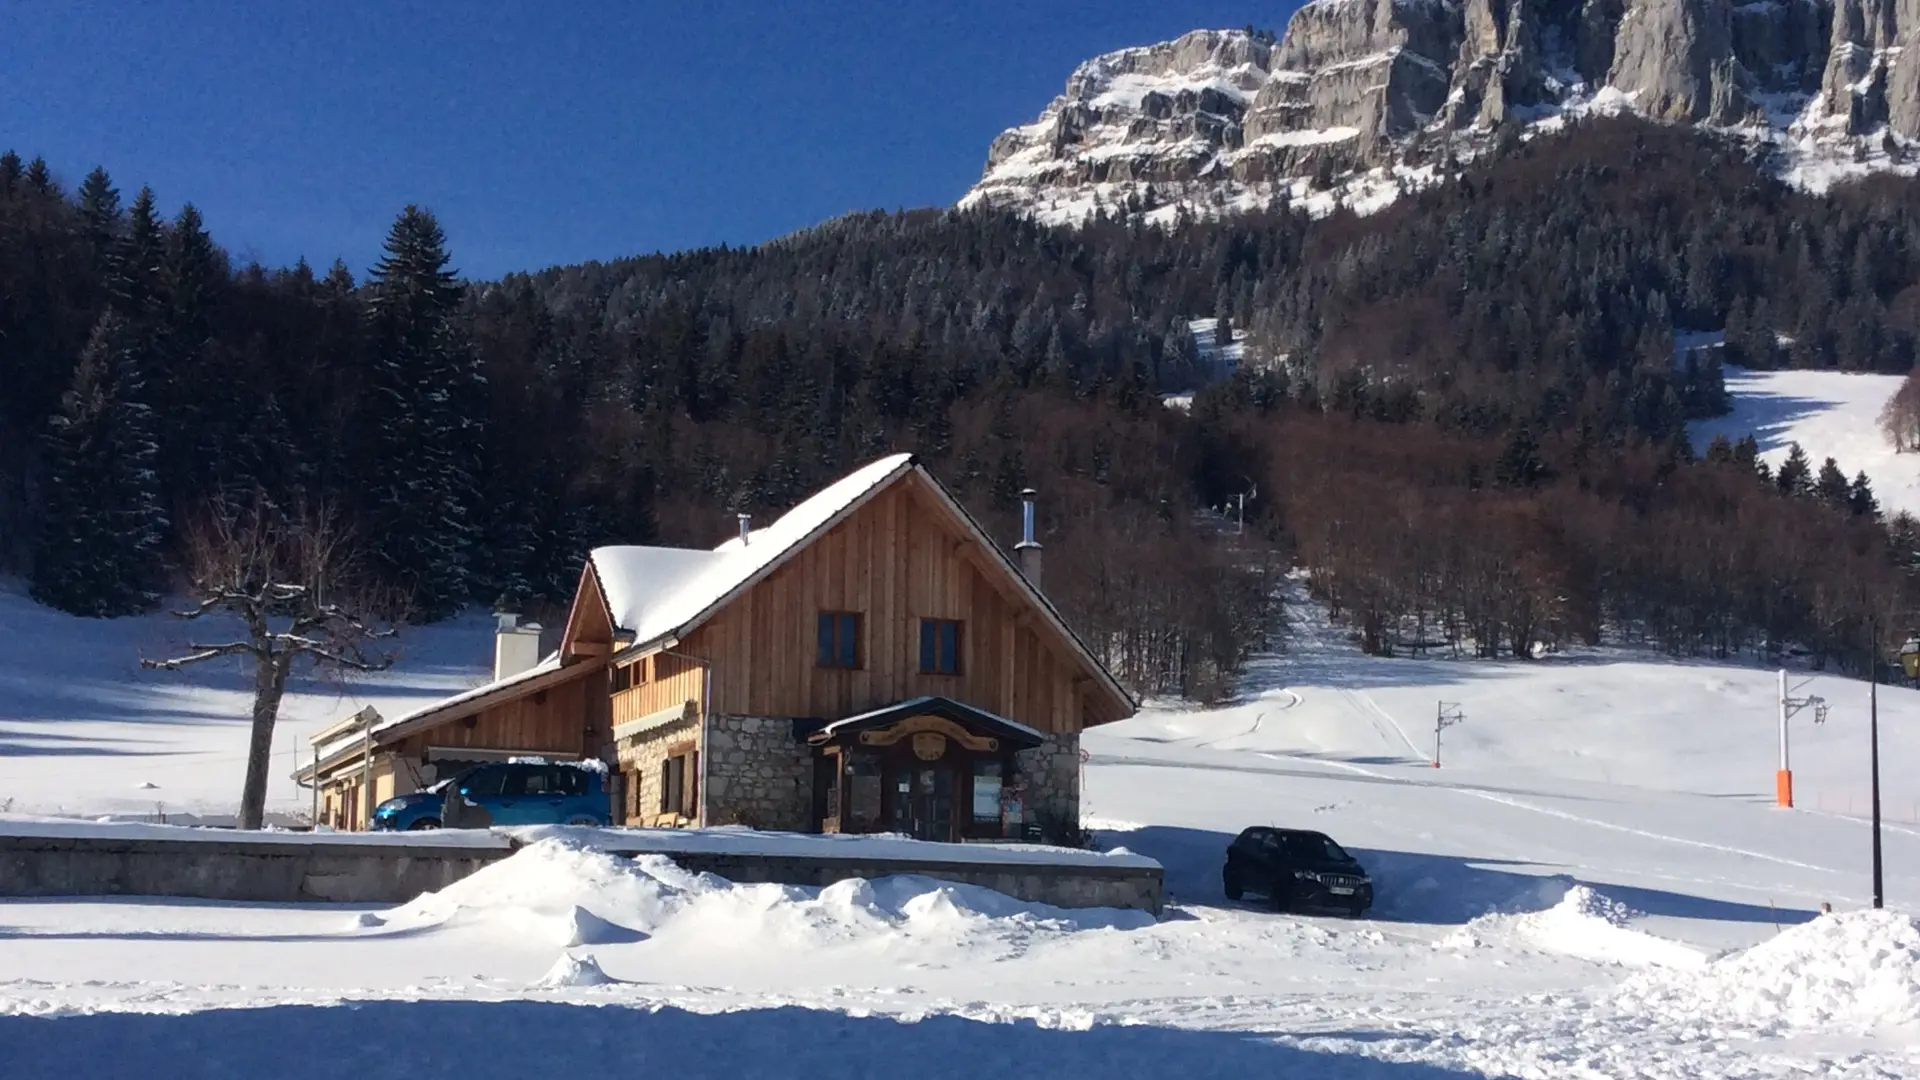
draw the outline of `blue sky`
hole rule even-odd
[[[758,242],[852,209],[949,204],[977,178],[992,136],[1037,114],[1081,59],[1205,26],[1281,26],[1293,3],[1118,0],[970,0],[966,3],[738,0],[497,2],[132,0],[0,0],[0,147],[44,156],[70,188],[96,163],[105,166],[126,195],[150,183],[168,208],[195,201],[216,237],[239,257],[282,266],[303,255],[321,267],[340,256],[358,271],[370,263],[397,209],[412,201],[435,209],[449,232],[458,267],[471,276],[706,244]]]

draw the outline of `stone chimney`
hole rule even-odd
[[[1019,569],[1028,582],[1037,590],[1042,589],[1042,548],[1036,537],[1035,489],[1028,488],[1021,492],[1023,502],[1022,519],[1022,538],[1015,548]]]
[[[499,681],[522,673],[536,666],[540,660],[541,627],[536,623],[520,624],[518,613],[504,609],[496,612],[497,625],[495,647],[494,680]]]

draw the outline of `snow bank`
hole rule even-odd
[[[499,828],[493,831],[527,845],[551,838],[623,855],[689,853],[877,860],[921,863],[1036,864],[1148,868],[1160,866],[1155,860],[1120,849],[1104,852],[1026,843],[944,843],[915,840],[898,834],[807,834],[756,830],[739,826],[721,826],[697,829],[597,828],[543,825]]]
[[[1116,909],[1065,909],[1020,901],[988,889],[908,875],[842,881],[823,888],[733,883],[713,875],[689,873],[661,855],[620,856],[565,838],[546,838],[445,888],[386,913],[375,933],[484,925],[564,946],[620,944],[654,938],[696,938],[737,948],[810,948],[873,937],[898,936],[955,940],[981,932],[1064,933],[1096,929],[1135,929],[1155,923],[1150,913]]]
[[[1616,1001],[1625,1008],[1711,1025],[1732,1024],[1773,1032],[1793,1028],[1831,1027],[1864,1030],[1880,1025],[1920,1022],[1920,923],[1907,915],[1883,909],[1826,915],[1791,928],[1754,947],[1722,957],[1693,972],[1646,973],[1621,986]]]
[[[1701,953],[1684,945],[1630,928],[1630,922],[1638,914],[1618,901],[1586,885],[1561,877],[1542,878],[1533,895],[1543,900],[1557,893],[1558,898],[1539,910],[1498,912],[1479,916],[1436,943],[1436,947],[1467,950],[1504,942],[1517,943],[1597,963],[1637,967],[1697,969],[1706,961]]]

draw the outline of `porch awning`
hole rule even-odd
[[[696,702],[690,699],[680,704],[670,706],[613,727],[612,734],[616,740],[628,739],[677,722],[693,719],[696,709]]]
[[[847,739],[861,732],[885,728],[904,720],[919,716],[935,716],[955,723],[977,735],[994,738],[1015,749],[1028,749],[1041,745],[1045,737],[1036,729],[979,708],[946,697],[924,696],[903,701],[889,706],[826,723],[807,735],[807,741],[817,745]]]

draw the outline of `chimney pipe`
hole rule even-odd
[[[750,541],[750,527],[751,515],[746,513],[737,514],[739,529],[739,537],[742,547],[747,546]]]
[[[1016,546],[1015,551],[1021,573],[1036,590],[1042,588],[1042,548],[1036,537],[1036,518],[1035,501],[1037,492],[1029,487],[1021,492],[1023,502],[1022,515],[1022,539]]]

